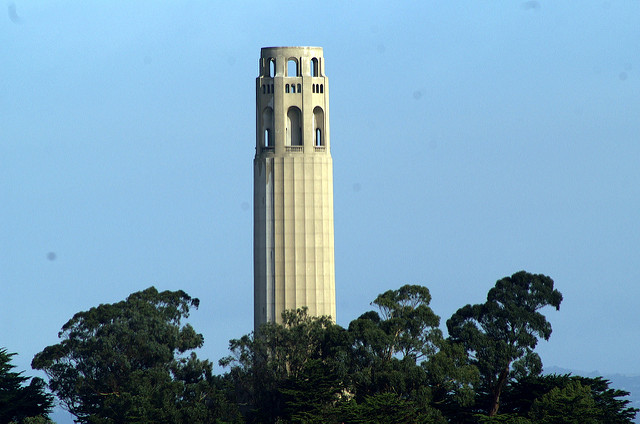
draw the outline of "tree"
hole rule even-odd
[[[435,353],[437,349],[437,344],[442,338],[442,334],[438,327],[440,319],[429,306],[431,296],[427,287],[416,285],[405,285],[396,290],[389,290],[382,294],[378,295],[372,303],[378,307],[379,312],[371,311],[366,313],[350,324],[350,330],[356,334],[356,342],[359,347],[366,350],[385,361],[389,361],[394,357],[402,358],[409,357],[415,362],[419,362]]]
[[[546,410],[550,413],[556,405],[560,405],[564,402],[570,403],[561,407],[566,418],[580,422],[582,416],[590,416],[596,419],[598,423],[617,424],[633,424],[638,409],[630,406],[629,392],[610,388],[610,382],[602,377],[591,378],[578,376],[550,374],[552,375],[530,375],[512,382],[505,388],[501,407],[504,411],[522,416],[529,416],[532,409],[537,409],[538,416]],[[585,388],[589,388],[593,403],[588,414],[572,408],[581,402],[585,402],[583,393]],[[575,384],[570,390],[566,388],[573,383],[578,383],[583,389],[577,389]],[[554,395],[544,396],[555,390]],[[576,415],[571,415],[573,410]],[[570,398],[575,400],[569,402]],[[537,407],[533,408],[534,403]]]
[[[350,323],[349,330],[354,341],[350,365],[354,383],[355,400],[360,408],[378,404],[371,401],[375,399],[396,399],[378,395],[395,394],[399,400],[416,407],[416,416],[435,422],[443,421],[440,411],[434,409],[448,409],[446,404],[471,401],[473,395],[469,383],[474,380],[477,373],[475,367],[469,365],[466,355],[462,355],[462,350],[446,342],[439,328],[439,318],[429,306],[431,298],[428,288],[417,285],[405,285],[396,290],[390,290],[378,296],[371,304],[378,306],[378,311],[369,311]]]
[[[558,309],[562,300],[562,294],[554,288],[553,280],[548,276],[521,271],[497,281],[495,287],[489,291],[486,302],[482,304],[468,305],[458,310],[447,322],[450,338],[453,342],[462,344],[471,355],[481,374],[481,385],[488,395],[488,416],[495,416],[498,412],[502,390],[512,374],[512,369],[515,363],[519,374],[540,373],[541,363],[538,355],[533,352],[539,337],[548,340],[552,331],[551,326],[539,310],[546,306],[552,306]]]
[[[231,355],[221,360],[220,365],[230,368],[229,377],[233,383],[236,402],[242,406],[248,422],[273,423],[284,420],[298,422],[334,422],[335,405],[339,402],[344,391],[347,378],[346,359],[347,335],[345,330],[333,323],[329,317],[309,317],[306,307],[297,310],[283,312],[283,324],[270,322],[262,326],[257,334],[253,333],[230,341]]]
[[[0,351],[0,424],[5,424],[13,421],[20,422],[28,418],[41,417],[45,421],[53,405],[53,397],[45,392],[43,380],[36,377],[31,379],[19,373],[11,371],[15,366],[10,363],[12,357],[16,355],[15,353],[8,353],[3,347]]]
[[[200,361],[193,352],[187,357],[186,352],[202,346],[204,339],[188,324],[182,325],[182,319],[188,317],[191,307],[197,308],[200,301],[181,291],[158,291],[153,287],[131,294],[126,300],[112,304],[102,304],[87,311],[78,313],[62,327],[60,343],[47,347],[35,356],[32,362],[33,368],[44,370],[49,378],[49,386],[71,413],[76,416],[78,422],[104,424],[138,422],[173,423],[193,423],[210,422],[221,417],[213,415],[220,410],[220,393],[213,384],[212,365],[209,361]]]
[[[541,424],[598,424],[603,421],[598,420],[598,412],[589,387],[585,386],[574,380],[569,382],[566,386],[554,388],[540,398],[535,400],[529,413],[532,421]]]
[[[342,407],[344,424],[387,424],[404,423],[427,424],[442,424],[447,423],[436,410],[423,411],[415,402],[395,393],[388,392],[386,393],[378,393],[370,396],[366,396],[361,403],[352,402]]]
[[[451,423],[458,422],[468,422],[469,410],[475,400],[474,386],[479,382],[479,372],[476,366],[471,364],[468,356],[463,346],[453,343],[448,340],[441,340],[439,351],[421,364],[426,373],[426,385],[430,388],[431,398],[431,405],[439,410]]]

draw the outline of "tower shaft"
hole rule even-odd
[[[254,160],[254,326],[256,330],[266,322],[281,322],[281,315],[284,310],[308,307],[310,315],[336,317],[335,286],[332,159],[330,154],[328,81],[324,73],[323,49],[315,47],[274,47],[262,49],[256,88],[256,154]]]

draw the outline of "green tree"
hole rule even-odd
[[[348,345],[346,331],[333,323],[329,317],[309,317],[305,307],[294,311],[284,311],[282,324],[268,323],[261,327],[258,334],[251,334],[230,341],[231,355],[221,360],[220,365],[230,368],[229,377],[233,383],[235,399],[242,408],[248,422],[273,423],[282,421],[305,422],[335,422],[335,408],[345,390],[347,375],[345,350]]]
[[[497,281],[495,287],[489,291],[486,302],[482,304],[468,305],[458,310],[447,322],[450,338],[453,342],[462,344],[471,355],[481,374],[481,386],[488,394],[488,416],[494,416],[498,413],[502,391],[515,369],[519,375],[530,373],[537,374],[541,369],[541,363],[538,355],[533,352],[539,337],[548,340],[552,332],[551,325],[539,311],[546,306],[552,306],[558,309],[562,300],[562,294],[554,288],[553,280],[547,276],[521,271]]]
[[[468,416],[473,415],[469,410],[475,400],[475,392],[474,387],[479,381],[479,372],[477,367],[471,363],[463,346],[446,340],[441,340],[439,351],[421,364],[426,373],[426,385],[430,388],[431,400],[431,405],[439,410],[451,423],[468,421]]]
[[[30,418],[41,417],[45,421],[53,405],[53,397],[45,392],[44,387],[44,382],[39,378],[30,378],[22,375],[22,372],[13,372],[12,369],[16,367],[11,364],[11,358],[17,354],[8,352],[3,347],[0,351],[0,424],[5,424],[11,422],[21,422]]]
[[[498,414],[490,417],[485,415],[476,415],[477,421],[480,424],[535,424],[527,418],[523,417],[513,414]]]
[[[598,420],[598,413],[595,402],[591,394],[591,390],[588,386],[584,386],[575,380],[570,382],[562,388],[556,387],[538,399],[535,400],[529,413],[532,421],[541,424],[594,424],[605,423]]]
[[[214,415],[222,410],[220,393],[213,383],[211,362],[199,360],[193,352],[187,356],[187,352],[202,346],[204,337],[187,324],[182,325],[182,319],[188,317],[190,308],[197,308],[200,302],[181,291],[158,291],[153,287],[131,294],[126,300],[112,304],[103,304],[88,311],[78,313],[62,327],[60,343],[47,347],[32,360],[32,368],[44,370],[49,378],[49,386],[71,413],[82,423],[108,424],[137,422],[144,423],[207,423],[223,417]]]
[[[422,410],[415,402],[395,393],[388,392],[386,393],[378,393],[370,396],[366,396],[361,403],[352,402],[342,407],[344,424],[391,424],[402,423],[431,424],[446,423],[436,410],[431,409],[427,411]]]
[[[552,375],[532,375],[517,380],[509,384],[505,389],[501,408],[506,412],[517,414],[521,416],[528,416],[535,401],[539,405],[543,397],[555,389],[559,389],[555,392],[565,390],[563,396],[567,399],[567,393],[565,389],[570,383],[575,382],[590,389],[590,395],[594,402],[592,414],[600,423],[613,424],[633,424],[638,409],[630,407],[629,392],[610,388],[610,382],[602,377],[591,378],[578,376],[550,374]],[[568,418],[571,408],[566,407],[565,412]],[[574,418],[579,421],[579,416]]]
[[[442,338],[442,334],[439,328],[439,318],[429,306],[431,299],[429,291],[426,287],[415,285],[406,285],[396,290],[390,290],[376,297],[372,304],[378,307],[378,311],[368,311],[349,324],[349,332],[353,340],[352,367],[358,400],[362,401],[364,397],[377,393],[390,391],[407,393],[415,387],[423,386],[425,376],[424,370],[418,367],[418,363],[434,355]]]
[[[437,344],[442,338],[442,334],[438,327],[440,318],[428,307],[432,298],[427,287],[416,285],[405,285],[396,290],[389,290],[377,296],[372,304],[378,306],[378,312],[372,311],[366,313],[357,320],[350,324],[350,328],[357,336],[356,342],[360,347],[369,351],[382,360],[389,361],[394,357],[402,358],[409,357],[418,362],[434,354],[437,350]]]
[[[439,318],[429,306],[431,298],[428,288],[417,285],[405,285],[396,290],[390,290],[378,296],[372,303],[379,311],[369,311],[350,323],[349,330],[354,342],[350,365],[354,388],[355,402],[362,408],[365,404],[372,405],[371,400],[382,394],[389,393],[399,396],[402,401],[414,406],[419,417],[426,417],[434,423],[444,419],[435,407],[444,411],[453,404],[465,403],[474,399],[471,384],[476,378],[477,370],[469,362],[462,349],[445,341],[439,328]]]

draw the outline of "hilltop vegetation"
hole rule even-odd
[[[200,359],[193,350],[203,345],[203,336],[184,321],[200,302],[183,292],[159,292],[153,287],[130,295],[126,300],[113,304],[104,304],[74,315],[62,328],[60,343],[47,347],[33,358],[32,367],[46,372],[49,388],[80,423],[112,424],[127,423],[483,423],[531,424],[536,423],[632,423],[637,411],[629,406],[628,393],[611,388],[608,380],[567,375],[541,375],[542,361],[535,351],[538,340],[551,337],[552,328],[540,309],[549,306],[558,310],[563,299],[550,277],[522,271],[497,281],[484,303],[462,307],[447,320],[448,338],[440,331],[440,318],[430,307],[431,297],[428,288],[410,284],[381,294],[372,302],[373,310],[364,313],[344,328],[333,323],[329,317],[310,317],[305,309],[284,312],[282,324],[268,323],[258,331],[230,341],[230,355],[220,360],[227,373],[213,376],[211,361]],[[0,396],[0,422],[44,422],[52,404],[41,382],[35,381],[35,392],[44,399],[41,410],[2,416],[8,406]],[[0,367],[0,385],[9,371]],[[19,380],[12,388],[17,391],[26,380]]]

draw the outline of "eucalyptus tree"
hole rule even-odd
[[[412,406],[420,419],[428,417],[429,422],[439,422],[445,420],[441,412],[447,413],[449,408],[454,409],[473,401],[472,383],[477,380],[477,370],[469,361],[463,350],[445,340],[439,327],[440,319],[430,307],[431,296],[427,287],[416,285],[405,285],[395,290],[389,290],[379,295],[372,303],[377,309],[367,312],[349,324],[349,329],[353,342],[350,366],[355,399],[360,406],[372,404],[372,400],[380,398],[388,401],[396,398],[381,396],[388,393],[398,396],[400,401]]]
[[[463,345],[480,371],[482,388],[488,392],[487,414],[494,417],[499,411],[501,392],[515,371],[520,375],[537,374],[542,370],[541,360],[534,350],[539,338],[548,340],[552,331],[551,325],[540,311],[544,307],[550,306],[558,310],[562,300],[562,294],[554,288],[554,281],[548,276],[521,271],[510,276],[500,279],[488,293],[486,302],[481,304],[467,305],[459,309],[447,322],[450,339],[455,343]]]
[[[232,383],[233,398],[241,407],[247,422],[264,423],[289,422],[327,423],[340,422],[337,407],[347,390],[347,360],[346,355],[349,344],[346,331],[325,316],[317,317],[309,316],[306,308],[283,311],[283,323],[268,322],[261,327],[257,333],[251,333],[229,342],[231,354],[220,360],[220,365],[230,368],[227,377]]]
[[[78,312],[63,326],[59,336],[62,342],[47,347],[33,358],[32,367],[44,371],[49,378],[49,387],[80,423],[108,424],[138,422],[173,423],[205,423],[220,418],[235,420],[233,410],[226,407],[224,398],[216,387],[211,362],[197,358],[193,350],[202,346],[205,339],[190,325],[181,322],[189,316],[190,308],[197,308],[200,301],[181,291],[158,291],[153,287],[131,294],[126,300],[111,304],[102,304],[87,311]]]

